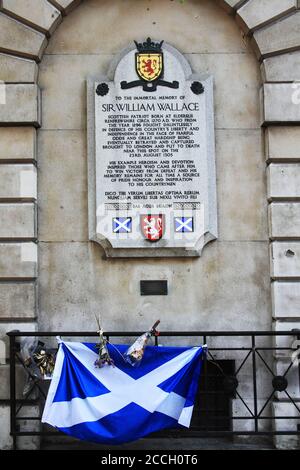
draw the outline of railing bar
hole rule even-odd
[[[273,390],[266,402],[259,413],[258,414],[259,419],[261,416],[261,415],[269,403],[273,396],[275,392],[275,390]]]
[[[13,450],[17,450],[17,441],[15,433],[16,431],[16,375],[15,352],[15,337],[11,336],[9,339],[10,364],[10,430],[13,437]]]
[[[206,336],[210,337],[217,336],[247,337],[257,336],[264,336],[268,337],[277,336],[296,336],[297,334],[291,331],[226,331],[184,331],[186,332],[178,331],[161,331],[159,336],[182,337],[192,337],[196,336],[201,337]],[[41,336],[52,337],[56,336],[79,337],[85,336],[88,337],[96,337],[98,336],[97,332],[92,331],[70,332],[49,332],[41,331],[43,332],[34,331],[27,332],[15,331],[7,332],[7,335],[16,337],[29,336],[36,337]],[[131,336],[137,336],[143,334],[144,331],[110,332],[104,332],[104,336],[122,337]]]
[[[251,415],[252,419],[255,419],[255,416],[244,400],[242,396],[241,396],[237,390],[235,392],[236,394],[242,402]]]
[[[287,391],[288,390],[284,390],[284,392],[288,397],[289,399],[298,411],[300,415],[300,410],[295,401],[294,400]],[[275,418],[276,420],[276,417]],[[298,418],[299,420],[299,417]]]
[[[258,409],[257,402],[257,388],[256,369],[256,354],[255,347],[256,345],[255,340],[255,336],[253,335],[251,336],[252,340],[252,365],[253,381],[253,385],[254,405],[255,425],[255,430],[257,433],[258,429],[258,424],[257,413]]]
[[[242,363],[239,367],[235,373],[235,376],[237,376],[240,371],[245,363],[246,363],[247,359],[249,358],[251,354],[251,349],[246,356]]]
[[[267,369],[271,374],[274,378],[275,376],[275,374],[274,373],[266,362],[265,360],[258,351],[256,348],[256,353],[260,358],[263,363]]]

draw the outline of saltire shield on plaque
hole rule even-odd
[[[165,229],[165,216],[162,214],[144,214],[140,216],[140,223],[142,232],[145,238],[153,242],[157,241],[161,239],[164,233]]]
[[[136,440],[150,433],[167,428],[189,427],[199,382],[204,349],[200,347],[167,347],[147,346],[141,366],[134,368],[121,357],[127,349],[127,345],[108,345],[110,355],[116,366],[95,367],[94,363],[98,356],[95,343],[62,342],[58,351],[55,368],[48,394],[42,420],[68,435],[87,441],[100,443],[119,444]]]

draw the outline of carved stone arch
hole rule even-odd
[[[8,204],[0,205],[0,218],[5,221],[2,225],[0,238],[0,286],[5,283],[6,314],[0,315],[1,331],[15,322],[24,319],[33,321],[25,329],[34,328],[37,311],[35,299],[35,285],[38,273],[37,268],[36,186],[37,182],[36,161],[36,129],[41,125],[40,94],[37,83],[38,67],[50,37],[68,14],[80,4],[80,0],[0,0],[0,200]],[[299,91],[300,69],[300,13],[298,0],[210,0],[217,2],[239,25],[245,38],[250,41],[260,64],[263,84],[261,91],[261,123],[265,132],[266,169],[268,177],[269,226],[271,281],[272,285],[274,329],[285,329],[299,327],[300,283],[300,188],[300,95]],[[17,304],[20,298],[25,299],[21,306]]]

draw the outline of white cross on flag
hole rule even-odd
[[[108,344],[110,354],[115,363],[115,367],[106,365],[97,369],[94,364],[98,357],[95,344],[88,343],[62,342],[59,347],[54,373],[41,422],[46,422],[67,434],[86,441],[114,444],[118,444],[138,439],[148,434],[165,428],[178,427],[189,427],[192,415],[199,379],[202,361],[203,349],[199,347],[187,348],[147,346],[141,366],[135,368],[125,362],[122,356],[129,346]]]

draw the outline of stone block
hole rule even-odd
[[[37,324],[34,322],[28,322],[24,323],[20,322],[6,322],[1,321],[0,324],[0,340],[4,341],[4,342],[6,346],[6,357],[9,358],[9,338],[7,335],[7,333],[13,330],[18,330],[21,332],[33,332],[37,330]]]
[[[1,431],[0,436],[0,450],[11,450],[13,445],[12,437],[10,435],[10,407],[7,405],[0,405],[0,427]]]
[[[291,361],[293,353],[297,349],[299,342],[297,338],[298,335],[297,332],[293,332],[293,330],[300,330],[300,321],[287,321],[289,320],[279,321],[278,320],[273,323],[273,327],[274,331],[283,332],[287,332],[291,331],[292,335],[285,335],[275,336],[273,339],[273,343],[274,347],[281,348],[285,348],[274,351],[274,357],[278,358],[285,361]]]
[[[26,0],[2,0],[2,5],[1,10],[10,16],[44,33],[52,34],[62,19],[60,11],[58,10],[52,5],[46,1]]]
[[[299,48],[300,42],[299,20],[300,12],[298,11],[293,14],[286,17],[272,24],[254,32],[252,44],[258,57],[266,57],[270,55],[292,51]]]
[[[0,125],[13,125],[17,124],[28,125],[32,125],[36,127],[40,126],[40,90],[36,85],[28,84],[7,84],[2,86],[4,87],[2,95],[4,103],[0,104]]]
[[[21,160],[28,160],[28,161],[36,159],[36,129],[33,127],[0,127],[0,161],[10,160],[14,161]]]
[[[273,162],[296,161],[300,161],[300,126],[269,126],[265,132],[266,146],[265,144],[266,150],[267,160]]]
[[[279,431],[297,431],[297,427],[300,423],[300,419],[297,419],[299,412],[295,406],[291,403],[283,402],[273,402],[273,413],[274,419],[277,416],[285,416],[290,418],[288,419],[275,419],[274,425],[274,430]],[[280,435],[274,437],[274,443],[277,449],[281,450],[285,450],[298,449],[300,444],[298,436],[286,436]]]
[[[284,199],[291,199],[300,197],[300,164],[272,164],[268,166],[268,196],[269,200]]]
[[[283,82],[300,81],[300,51],[296,51],[264,59],[261,65],[262,76],[265,82]]]
[[[38,144],[40,153],[39,158],[39,187],[41,188],[39,202],[39,240],[66,241],[71,240],[82,241],[88,239],[87,183],[85,135],[82,131],[43,131],[39,132]]]
[[[35,239],[37,235],[36,230],[36,214],[35,205],[32,203],[25,203],[21,204],[0,204],[0,218],[1,222],[0,227],[0,239]]]
[[[83,0],[48,0],[65,14],[68,14],[72,9],[77,7],[81,2]]]
[[[37,79],[38,67],[35,61],[12,56],[11,55],[0,53],[0,82],[19,83],[35,83]]]
[[[37,175],[35,166],[30,164],[4,164],[0,166],[0,199],[5,200],[9,199],[30,200],[35,200],[37,193]]]
[[[45,35],[31,28],[0,12],[0,51],[18,55],[20,56],[27,57],[39,61],[47,44],[47,39]]]
[[[261,107],[262,115],[262,125],[266,125],[276,123],[286,123],[291,124],[300,122],[300,105],[299,86],[291,83],[268,83],[263,85],[261,92],[262,103]]]
[[[280,17],[288,14],[297,8],[297,0],[250,0],[238,9],[236,18],[239,25],[247,32],[260,28],[271,22],[275,21]]]
[[[300,282],[273,282],[272,285],[273,311],[273,318],[291,318],[300,319]]]
[[[273,242],[271,245],[271,278],[296,278],[300,277],[300,242]]]
[[[0,243],[0,278],[9,279],[35,278],[37,275],[37,244],[30,242],[24,243]]]
[[[289,238],[296,239],[300,239],[300,203],[274,203],[269,206],[269,216],[270,238],[279,240]]]
[[[245,3],[245,0],[216,0],[219,5],[226,11],[229,13],[234,14],[237,9],[244,3]]]
[[[36,318],[36,304],[35,300],[36,290],[35,282],[12,283],[14,282],[0,282],[0,319],[27,318]]]
[[[0,405],[0,426],[1,430],[0,437],[0,450],[12,450],[13,443],[10,434],[10,409],[8,405]],[[18,438],[18,450],[35,450],[39,449],[39,437],[35,436],[23,436]],[[37,431],[40,429],[40,425],[39,420],[35,421],[22,420],[19,422],[23,430],[30,431]],[[39,411],[38,407],[30,406],[24,406],[20,412],[20,417],[25,416],[39,416]]]

